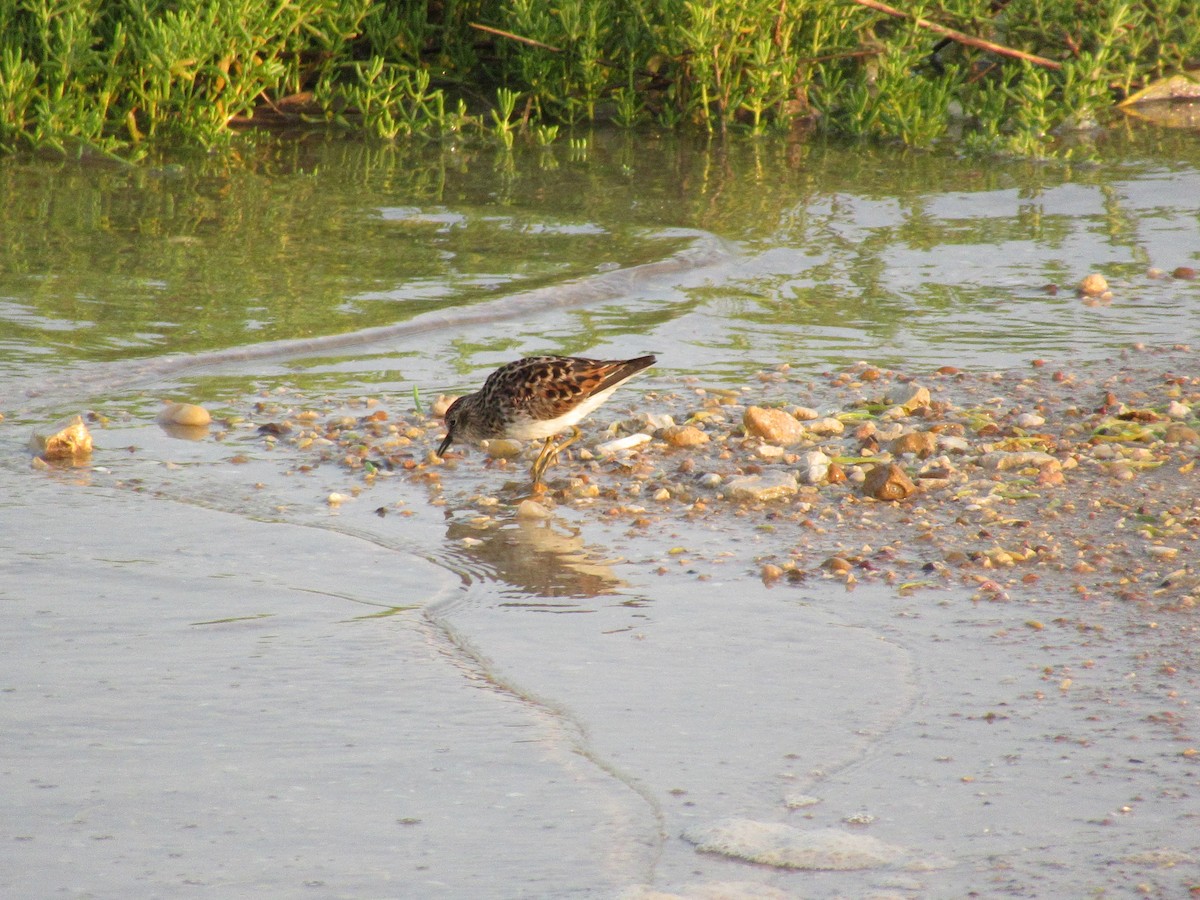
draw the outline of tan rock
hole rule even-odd
[[[686,448],[705,444],[710,441],[709,435],[700,429],[690,425],[673,425],[663,429],[662,436],[667,443],[675,447]]]
[[[801,423],[786,411],[779,409],[749,406],[743,416],[743,423],[748,433],[762,438],[773,444],[784,446],[800,442],[805,437],[805,430]]]
[[[818,450],[813,450],[801,454],[797,462],[797,471],[800,482],[806,484],[819,484],[828,477],[831,465],[831,459],[824,453]]]
[[[863,485],[863,493],[872,498],[885,501],[893,501],[906,499],[916,491],[916,486],[900,466],[893,464],[876,466],[867,473]]]
[[[553,517],[553,512],[546,506],[532,499],[525,499],[518,505],[516,513],[518,518],[523,519],[546,519]]]
[[[1092,273],[1081,280],[1078,289],[1080,294],[1086,296],[1098,297],[1104,294],[1108,289],[1108,285],[1106,279],[1101,275],[1097,273]]]
[[[459,395],[445,395],[443,394],[438,396],[431,406],[430,409],[432,415],[439,418],[444,417],[445,413],[451,404],[457,399]]]
[[[751,475],[738,477],[730,480],[725,486],[726,495],[733,499],[765,502],[788,497],[795,495],[798,489],[795,478],[787,472],[776,471],[763,475]]]
[[[1172,423],[1165,429],[1163,440],[1168,443],[1200,443],[1200,433],[1191,427],[1181,423]]]
[[[519,456],[522,450],[522,444],[518,441],[507,439],[499,438],[490,440],[487,442],[487,453],[489,457],[496,459],[510,459]]]
[[[910,432],[901,435],[891,442],[889,449],[894,455],[901,455],[911,453],[923,459],[933,455],[938,449],[937,436],[931,432],[924,431]]]
[[[171,424],[187,426],[208,426],[212,421],[210,412],[203,407],[195,404],[185,403],[171,403],[164,406],[158,416],[158,421],[165,424]]]
[[[93,448],[92,438],[81,416],[76,415],[55,423],[45,430],[39,429],[34,432],[31,441],[32,450],[43,459],[83,459],[89,456]]]
[[[845,426],[843,422],[835,417],[828,416],[819,418],[806,422],[805,429],[812,434],[823,435],[829,435],[840,434],[844,432]]]
[[[1003,451],[991,451],[982,455],[979,460],[980,465],[987,470],[1003,471],[1030,466],[1040,468],[1061,469],[1061,462],[1055,457],[1041,451],[1030,451],[1009,452]]]
[[[901,408],[906,412],[910,413],[919,408],[929,407],[931,401],[931,396],[928,389],[916,383],[899,384],[888,392],[886,399],[888,403]]]

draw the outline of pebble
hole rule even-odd
[[[1031,413],[1024,413],[1017,416],[1014,420],[1015,425],[1023,429],[1030,429],[1039,427],[1045,424],[1045,418],[1039,415]]]
[[[657,431],[671,428],[675,425],[675,421],[671,415],[663,413],[643,412],[641,418],[643,422],[650,430]]]
[[[794,496],[798,489],[795,478],[788,472],[775,471],[764,475],[750,475],[733,478],[726,485],[725,490],[727,495],[733,499],[764,502]]]
[[[904,426],[896,421],[886,425],[877,425],[873,436],[880,442],[885,443],[895,440],[905,433]],[[900,410],[900,407],[895,408]]]
[[[1169,561],[1174,559],[1178,556],[1179,552],[1178,548],[1158,545],[1153,545],[1148,548],[1149,554],[1157,559]]]
[[[1097,273],[1092,273],[1083,278],[1079,284],[1078,288],[1080,295],[1096,297],[1103,295],[1108,289],[1108,284],[1105,278],[1101,275]]]
[[[453,402],[458,399],[458,395],[445,395],[443,394],[438,396],[431,406],[430,410],[433,416],[439,418],[443,418],[446,411]]]
[[[31,439],[31,446],[34,452],[43,459],[80,459],[88,457],[93,449],[92,437],[81,416],[75,415],[59,421],[45,429],[35,429]]]
[[[990,451],[980,457],[979,462],[982,467],[991,470],[1002,471],[1029,466],[1042,467],[1056,467],[1061,468],[1061,464],[1057,458],[1041,451],[1018,451],[1014,452],[998,451]]]
[[[724,479],[719,473],[704,473],[698,480],[700,485],[707,488],[714,488],[722,484]]]
[[[1191,413],[1191,409],[1186,405],[1176,400],[1172,400],[1167,406],[1166,413],[1170,418],[1181,419],[1190,417]]]
[[[516,514],[518,518],[527,519],[546,519],[552,517],[553,514],[551,510],[541,503],[530,499],[525,499],[517,507]]]
[[[938,436],[937,442],[940,449],[949,452],[963,453],[970,449],[970,444],[965,438],[955,435],[942,434]]]
[[[818,450],[803,452],[797,462],[797,473],[800,482],[806,484],[819,484],[827,479],[832,461],[829,456]]]
[[[916,491],[915,485],[900,466],[893,464],[875,466],[867,473],[862,488],[864,494],[875,499],[885,501],[894,501],[906,499]]]
[[[780,409],[749,406],[743,416],[743,423],[748,433],[762,438],[770,443],[785,446],[797,443],[804,439],[806,433],[803,425],[789,413]]]
[[[794,809],[803,808],[819,804],[822,801],[818,798],[810,795],[799,793],[786,793],[783,798],[785,806],[790,809]]]
[[[816,409],[800,406],[792,408],[791,413],[797,420],[804,421],[810,421],[819,418],[819,413]]]
[[[1181,423],[1172,423],[1166,427],[1163,437],[1163,440],[1168,443],[1200,443],[1200,433],[1191,427]]]
[[[709,435],[697,427],[689,425],[671,425],[663,429],[662,438],[673,447],[686,448],[705,444],[710,441]]]
[[[758,457],[765,460],[776,460],[782,458],[785,452],[784,448],[770,444],[763,444],[756,448],[755,452]]]
[[[819,435],[834,435],[843,433],[845,429],[844,423],[835,417],[823,417],[809,421],[805,426],[806,430],[812,434]]]
[[[519,441],[501,438],[488,441],[486,454],[493,459],[511,459],[516,457],[521,454],[522,446]]]
[[[199,405],[187,403],[172,403],[163,407],[157,418],[159,422],[164,423],[188,426],[208,426],[212,420],[211,415],[208,410]]]
[[[894,406],[898,406],[907,413],[911,413],[919,408],[929,407],[931,400],[931,396],[928,389],[914,382],[906,384],[897,385],[890,390],[886,396],[886,402]]]
[[[608,441],[597,445],[595,451],[602,455],[610,455],[620,451],[635,448],[651,441],[651,435],[640,432],[628,436]]]
[[[911,453],[923,459],[932,455],[937,449],[937,436],[931,432],[925,431],[916,431],[903,434],[893,440],[889,446],[891,452],[896,455]]]

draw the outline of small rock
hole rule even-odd
[[[675,424],[673,417],[668,414],[662,414],[650,412],[643,412],[642,416],[642,420],[649,430],[656,431],[672,428]]]
[[[784,803],[787,808],[792,809],[803,808],[819,804],[822,801],[818,798],[810,795],[799,793],[788,793],[784,795]]]
[[[876,466],[867,473],[863,485],[863,493],[875,499],[885,501],[894,501],[906,499],[916,491],[915,485],[900,466],[893,464]]]
[[[763,444],[756,448],[755,452],[758,457],[765,460],[776,460],[782,458],[785,452],[784,448],[771,444]]]
[[[780,409],[749,406],[743,416],[743,424],[748,432],[774,444],[785,446],[800,442],[805,436],[805,428],[792,415]]]
[[[794,496],[798,489],[795,478],[789,473],[776,471],[765,475],[756,475],[740,476],[729,481],[726,486],[726,494],[733,499],[764,502]]]
[[[1084,296],[1098,297],[1104,294],[1108,289],[1108,285],[1106,279],[1101,275],[1097,273],[1092,273],[1082,279],[1078,287],[1079,293]]]
[[[536,501],[529,499],[525,499],[518,506],[516,512],[517,517],[523,519],[545,519],[553,517],[552,511],[544,505]]]
[[[798,421],[809,421],[819,418],[819,412],[811,408],[798,406],[792,409],[791,413]]]
[[[610,455],[620,451],[634,448],[651,441],[650,435],[641,432],[602,443],[596,446],[595,451],[602,455]]]
[[[719,473],[705,473],[697,480],[702,487],[710,488],[714,488],[720,485],[724,479]]]
[[[1191,280],[1196,278],[1197,274],[1197,270],[1194,268],[1186,266],[1180,266],[1172,271],[1172,276],[1178,279]]]
[[[682,448],[692,447],[708,443],[710,439],[709,435],[700,429],[690,425],[672,425],[663,429],[662,437],[671,446]]]
[[[163,407],[158,416],[158,421],[162,423],[196,427],[209,425],[212,421],[210,412],[203,407],[195,404],[183,403],[172,403]]]
[[[835,417],[822,417],[807,422],[805,426],[806,430],[811,433],[817,435],[829,435],[840,434],[844,432],[845,426],[843,422]]]
[[[819,484],[827,479],[832,461],[826,454],[818,450],[802,453],[797,463],[797,473],[800,482],[806,484]]]
[[[966,452],[970,447],[969,441],[960,436],[943,434],[938,436],[937,442],[939,447],[942,451],[961,453]]]
[[[1163,440],[1168,443],[1200,443],[1200,433],[1191,427],[1181,423],[1172,423],[1166,427],[1163,437]]]
[[[782,568],[776,565],[768,563],[763,565],[760,571],[761,580],[767,585],[779,579],[784,573]]]
[[[332,492],[327,495],[326,500],[327,504],[332,507],[338,506],[345,501],[347,497],[337,492]]]
[[[453,402],[458,399],[458,395],[445,395],[443,394],[438,396],[431,406],[430,410],[433,416],[440,418],[444,417],[446,411]]]
[[[521,454],[522,447],[521,443],[517,441],[508,439],[499,438],[488,441],[487,446],[487,455],[492,458],[497,459],[511,459],[516,457]]]
[[[1191,409],[1187,405],[1182,403],[1177,400],[1172,400],[1167,408],[1166,413],[1169,417],[1177,419],[1182,419],[1190,417],[1191,413]]]
[[[1016,468],[1022,468],[1027,466],[1061,468],[1061,463],[1057,458],[1041,451],[1020,451],[1014,452],[992,451],[982,455],[979,460],[980,465],[987,470],[1004,471]]]
[[[911,453],[923,459],[932,455],[937,450],[937,436],[929,431],[906,432],[893,440],[889,446],[891,452],[896,455]]]
[[[1015,425],[1023,429],[1031,429],[1039,427],[1045,424],[1045,418],[1039,415],[1031,413],[1024,413],[1017,416],[1014,420]]]
[[[55,459],[84,459],[91,454],[93,447],[92,438],[81,416],[77,415],[59,421],[44,430],[38,429],[34,431],[31,440],[31,447],[37,455],[46,460]]]
[[[1173,560],[1177,557],[1179,552],[1178,548],[1158,545],[1153,545],[1148,548],[1149,554],[1157,559],[1168,561]]]
[[[931,396],[928,389],[916,383],[896,385],[886,396],[886,403],[901,407],[905,412],[910,413],[919,408],[929,407],[931,400]]]

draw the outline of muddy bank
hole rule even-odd
[[[1200,589],[1193,552],[1200,526],[1195,466],[1200,453],[1200,383],[1188,348],[1161,351],[1133,350],[1111,363],[1070,367],[1038,362],[1026,370],[973,374],[948,366],[932,372],[904,373],[864,364],[814,376],[780,367],[737,390],[708,388],[696,379],[650,378],[641,399],[616,398],[587,422],[584,441],[549,471],[549,490],[524,507],[533,447],[513,459],[471,450],[442,462],[430,453],[443,433],[439,418],[394,398],[364,398],[356,408],[285,393],[229,416],[216,438],[230,444],[266,446],[285,469],[305,474],[325,465],[342,468],[344,489],[325,499],[332,503],[369,491],[387,508],[381,486],[394,477],[412,481],[426,489],[430,502],[501,520],[517,515],[584,514],[654,539],[667,528],[693,533],[738,532],[754,536],[754,553],[738,561],[768,583],[802,584],[811,578],[884,582],[903,592],[948,585],[968,586],[980,600],[1054,596],[1147,605],[1183,614],[1195,607]],[[685,537],[661,563],[678,565],[678,556],[704,566]],[[606,441],[639,433],[647,438],[632,448],[603,453]]]

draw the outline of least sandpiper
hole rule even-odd
[[[541,486],[544,473],[560,452],[580,437],[577,423],[601,405],[621,384],[657,361],[654,355],[648,355],[628,360],[597,360],[574,357],[546,356],[524,358],[504,365],[489,375],[479,391],[457,398],[446,411],[447,434],[436,452],[441,457],[454,441],[478,442],[491,439],[546,440],[532,470],[534,488]],[[573,435],[559,445],[554,445],[554,437],[569,428]]]

